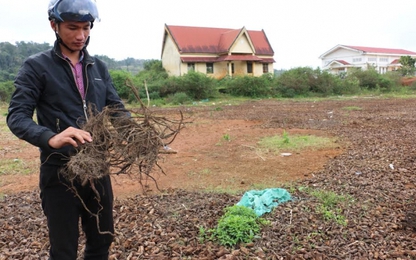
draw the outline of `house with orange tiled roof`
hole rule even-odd
[[[165,68],[169,75],[178,76],[183,75],[192,70],[206,74],[215,78],[222,78],[226,76],[246,75],[259,76],[268,73],[273,73],[274,52],[263,29],[260,31],[248,30],[244,27],[239,29],[216,28],[183,26],[165,25],[161,58],[163,67]]]
[[[401,65],[399,61],[401,56],[409,56],[416,59],[416,52],[400,49],[379,48],[375,47],[368,47],[344,45],[337,45],[324,53],[319,57],[322,61],[322,65],[321,69],[329,71],[332,73],[337,74],[345,72],[352,68],[360,68],[364,70],[370,67],[370,66],[374,68],[381,74],[399,69]]]

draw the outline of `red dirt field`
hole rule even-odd
[[[388,98],[380,97],[341,98],[321,101],[264,100],[248,101],[238,105],[230,105],[225,103],[174,108],[152,108],[153,113],[167,117],[176,117],[180,110],[184,113],[187,123],[170,147],[178,153],[163,155],[159,162],[166,174],[154,173],[159,189],[149,180],[143,190],[134,176],[114,176],[113,181],[116,198],[114,208],[115,234],[110,253],[110,260],[164,259],[169,260],[196,259],[200,260],[291,259],[416,259],[416,174],[416,111],[416,98]],[[48,259],[49,245],[45,218],[41,209],[37,184],[39,163],[37,149],[17,139],[4,127],[0,133],[0,230],[0,260],[30,259]],[[226,207],[235,205],[247,190],[285,187],[293,198],[261,217],[269,222],[251,242],[227,247],[200,235],[201,231],[215,228]],[[337,146],[330,149],[292,151],[291,157],[260,150],[256,143],[263,137],[283,134],[285,130],[290,136],[296,134],[335,137]],[[324,202],[311,192],[340,196],[332,201],[334,208],[323,207]],[[82,259],[85,237],[81,234],[78,260]]]

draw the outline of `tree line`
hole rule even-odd
[[[215,79],[202,73],[190,72],[182,76],[169,76],[167,72],[163,67],[161,60],[138,60],[131,58],[120,61],[116,61],[106,56],[97,56],[107,63],[114,84],[120,96],[129,103],[137,102],[136,97],[126,82],[131,82],[137,89],[141,98],[151,100],[153,105],[165,105],[169,104],[180,105],[193,103],[225,96],[234,97],[257,98],[285,98],[308,97],[323,97],[345,95],[355,95],[363,93],[387,93],[392,92],[403,93],[416,90],[416,82],[408,87],[403,88],[402,83],[403,77],[414,76],[416,59],[407,56],[400,59],[402,67],[396,71],[380,74],[370,65],[366,70],[352,69],[347,72],[335,75],[317,68],[303,67],[294,68],[289,70],[266,74],[260,77],[245,76],[227,77],[220,79]],[[18,42],[14,45],[7,43],[0,43],[0,101],[8,101],[14,89],[13,81],[14,76],[24,59],[33,54],[51,48],[48,44],[43,44]]]
[[[0,82],[4,82],[13,80],[17,72],[25,59],[32,55],[53,48],[49,43],[43,43],[27,42],[21,41],[14,44],[7,42],[0,42]],[[102,59],[107,65],[110,70],[125,70],[130,72],[134,74],[140,71],[143,67],[146,60],[140,59],[128,58],[120,61],[116,61],[116,60],[105,55],[94,55],[98,58]]]

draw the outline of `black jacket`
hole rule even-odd
[[[123,108],[123,104],[117,93],[105,64],[100,60],[90,56],[84,49],[83,71],[84,77],[84,86],[86,94],[84,101],[78,90],[70,63],[62,57],[59,45],[56,41],[53,49],[31,56],[24,62],[15,79],[15,91],[12,96],[7,117],[7,124],[11,131],[18,137],[40,148],[41,154],[41,162],[56,165],[62,165],[66,161],[73,148],[68,146],[57,150],[50,147],[47,142],[52,136],[64,130],[70,126],[80,128],[80,122],[85,122],[87,105],[94,104],[97,110],[101,111],[105,106],[114,105]],[[37,123],[32,118],[36,110]]]

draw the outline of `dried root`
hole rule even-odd
[[[93,107],[89,107],[89,119],[81,128],[91,133],[93,140],[91,143],[87,143],[79,147],[76,154],[71,156],[62,173],[64,177],[71,181],[79,179],[84,185],[104,176],[109,175],[128,174],[139,175],[141,181],[143,175],[155,181],[151,174],[155,166],[163,173],[163,171],[157,163],[160,155],[165,147],[173,141],[183,126],[183,116],[180,112],[180,119],[176,121],[161,117],[151,115],[150,111],[139,99],[137,92],[134,92],[141,105],[139,109],[133,110],[129,110],[112,107],[106,107],[102,112],[97,112]]]

